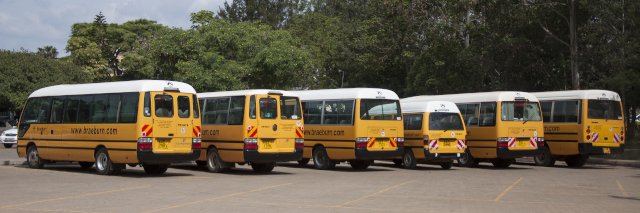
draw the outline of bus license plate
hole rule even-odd
[[[611,149],[607,147],[603,148],[603,153],[608,154],[612,153],[611,152]]]
[[[386,140],[385,142],[379,141],[381,142],[378,142],[380,148],[384,149],[386,145]]]
[[[272,149],[273,145],[273,142],[267,142],[263,141],[263,148],[266,149]]]
[[[168,149],[168,141],[158,141],[158,149],[164,150]]]
[[[528,143],[528,141],[521,140],[523,141],[518,141],[518,147],[527,147]]]
[[[451,146],[451,142],[443,142],[444,147],[450,147]]]

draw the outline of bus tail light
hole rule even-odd
[[[256,138],[246,138],[244,141],[244,149],[247,150],[257,150],[258,148],[258,139]]]
[[[429,141],[429,136],[427,135],[423,135],[423,145],[426,146],[428,145]]]
[[[304,139],[302,138],[296,138],[295,141],[295,149],[303,149],[304,147]]]
[[[590,134],[589,136],[588,134],[586,137],[587,140],[590,140],[591,138]]]
[[[371,138],[360,137],[358,138],[356,138],[356,148],[367,148],[367,145],[370,139]]]
[[[543,147],[544,145],[544,138],[540,137],[538,138],[537,139],[537,146],[539,147]]]
[[[396,142],[398,147],[403,147],[404,145],[404,138],[402,137],[398,137],[400,138],[396,138]]]
[[[139,150],[151,150],[152,148],[153,139],[148,137],[140,137],[142,138],[138,138],[138,143],[137,141],[138,149]]]
[[[200,138],[193,138],[192,141],[192,148],[193,150],[197,150],[201,149],[202,145],[202,139]]]
[[[508,147],[509,138],[501,137],[502,138],[498,138],[498,147]]]

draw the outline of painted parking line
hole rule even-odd
[[[15,207],[26,206],[34,204],[41,203],[56,201],[71,199],[80,198],[84,198],[88,197],[95,196],[112,193],[127,191],[139,189],[147,188],[150,186],[137,186],[133,187],[123,188],[120,189],[104,191],[98,192],[87,193],[71,196],[61,197],[57,198],[53,198],[41,200],[22,203],[9,205],[1,206],[0,205],[0,209],[15,208]]]
[[[200,203],[212,201],[217,200],[224,199],[256,192],[262,191],[270,189],[288,185],[290,185],[293,183],[284,183],[286,184],[281,184],[264,187],[248,191],[233,193],[225,195],[220,196],[212,197],[205,199],[195,201],[186,203],[182,203],[177,205],[170,206],[162,208],[145,211],[147,213],[164,211],[182,207]]]
[[[616,182],[618,186],[618,187],[622,194],[626,197],[630,197],[629,194],[628,194],[619,180],[616,180]]]
[[[361,197],[354,200],[348,201],[339,205],[336,205],[336,207],[344,207],[348,205],[365,199],[371,197],[378,195],[395,188],[405,185],[409,183],[414,182],[414,180],[409,180],[411,181],[408,181],[390,186],[380,190],[371,194],[366,195]]]
[[[510,191],[520,182],[523,180],[523,177],[521,177],[513,183],[500,193],[494,200],[494,202],[499,202],[502,197],[503,197]]]

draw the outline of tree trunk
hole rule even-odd
[[[569,0],[570,2],[570,52],[571,66],[570,64],[571,71],[571,75],[572,89],[576,90],[580,89],[580,82],[579,78],[580,78],[578,70],[577,53],[577,46],[576,23],[575,10],[576,4],[575,0]]]

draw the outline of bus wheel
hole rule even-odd
[[[478,165],[478,160],[477,162],[470,153],[468,149],[466,152],[462,154],[460,158],[457,159],[459,166],[466,167],[474,167]]]
[[[440,164],[441,168],[447,170],[451,169],[453,165],[453,161],[449,161],[449,162],[442,163]]]
[[[94,164],[93,162],[78,162],[78,163],[82,169],[87,169],[91,168]]]
[[[143,164],[143,168],[146,174],[151,175],[159,175],[164,174],[167,170],[169,166],[169,164],[153,164],[151,165]]]
[[[361,160],[353,160],[349,162],[352,168],[356,170],[363,170],[367,169],[370,165],[370,163],[369,161]]]
[[[118,173],[123,169],[122,166],[114,164],[110,158],[106,149],[105,148],[101,148],[96,152],[95,157],[96,171],[98,175],[111,175],[115,173]]]
[[[331,160],[326,152],[325,148],[321,146],[314,149],[312,155],[314,162],[314,167],[317,169],[323,170],[330,169],[334,168],[336,164],[335,161]]]
[[[200,168],[205,168],[207,165],[207,161],[195,161],[196,165]]]
[[[43,168],[45,162],[46,161],[41,158],[40,157],[37,149],[35,145],[31,145],[33,146],[29,146],[27,153],[27,162],[29,167],[32,168],[38,169]]]
[[[310,160],[309,158],[302,158],[301,160],[297,161],[299,166],[304,167],[306,167],[308,163]]]
[[[400,167],[403,165],[403,160],[401,159],[393,159],[393,162],[395,166]]]
[[[412,151],[410,150],[409,150],[405,152],[403,156],[403,167],[406,169],[415,169],[417,166],[417,162],[415,157]]]
[[[492,162],[493,166],[499,168],[507,168],[511,165],[513,161],[510,159],[494,159]]]
[[[576,168],[584,166],[589,157],[588,155],[575,155],[577,156],[572,156],[567,158],[565,161],[569,167]]]
[[[228,169],[226,168],[225,168],[223,163],[219,156],[218,152],[216,148],[210,148],[207,153],[207,159],[206,166],[209,172],[218,173],[224,172]]]
[[[543,149],[543,151],[538,155],[534,156],[534,161],[536,165],[541,166],[550,167],[554,166],[555,162],[555,160],[551,154],[549,148],[545,146]]]
[[[254,171],[254,172],[263,173],[267,173],[271,172],[274,168],[275,167],[275,163],[252,163],[251,166]]]

